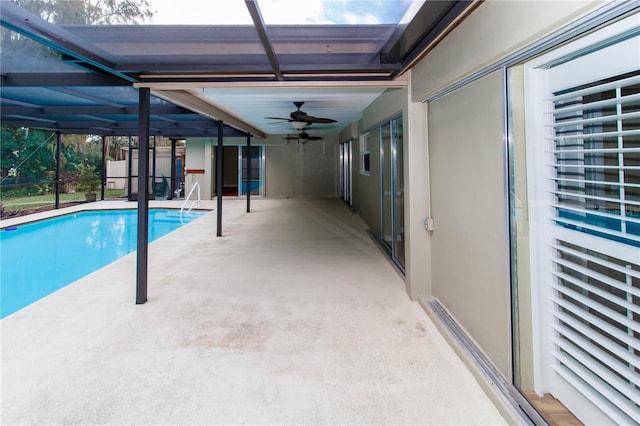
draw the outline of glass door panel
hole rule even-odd
[[[352,198],[351,194],[352,182],[352,154],[351,141],[344,144],[345,166],[345,201],[347,201],[349,205],[352,205]]]
[[[392,184],[393,188],[393,254],[397,261],[404,266],[405,262],[404,207],[404,183],[403,174],[404,170],[403,165],[403,137],[402,118],[398,117],[391,122],[393,134],[392,140],[393,180]]]
[[[250,186],[251,195],[264,196],[263,162],[262,151],[262,146],[252,146],[250,149],[250,154],[247,147],[242,147],[241,166],[241,182],[240,194],[246,196],[248,184],[248,165],[250,160],[251,167]]]
[[[381,127],[380,131],[381,145],[381,161],[382,202],[382,232],[381,237],[383,242],[391,250],[393,246],[393,212],[392,208],[393,202],[393,187],[392,183],[393,179],[392,166],[393,162],[391,142],[391,122]]]
[[[340,144],[339,147],[339,197],[344,200],[346,200],[345,187],[345,157],[344,153],[345,149],[345,144]]]

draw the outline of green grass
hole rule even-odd
[[[45,195],[24,196],[16,197],[8,197],[0,196],[0,203],[2,203],[6,211],[13,211],[50,205],[55,203],[55,194],[47,194]],[[75,201],[84,201],[85,197],[84,193],[64,193],[60,195],[60,203]],[[118,198],[126,196],[124,190],[105,190],[105,199],[112,198]]]

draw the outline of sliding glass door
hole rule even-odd
[[[264,196],[264,159],[262,146],[252,146],[250,150],[246,147],[242,147],[241,154],[239,158],[240,164],[239,168],[240,174],[239,178],[241,182],[240,189],[240,195],[246,195],[248,186],[250,185],[250,194],[253,195]],[[249,162],[250,164],[250,184],[248,179],[249,173]]]
[[[340,178],[340,184],[339,188],[340,198],[342,199],[350,205],[352,205],[351,191],[352,185],[352,152],[351,141],[348,141],[339,145],[339,150],[340,162],[339,166]]]
[[[389,249],[394,262],[403,268],[405,264],[404,229],[404,206],[403,153],[402,146],[403,140],[402,117],[396,117],[380,127],[381,205],[381,238],[385,247]]]

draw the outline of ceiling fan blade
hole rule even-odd
[[[298,123],[317,124],[325,124],[336,123],[337,121],[333,119],[328,118],[316,117],[308,115],[303,111],[299,110],[304,103],[298,101],[293,103],[298,109],[290,114],[290,118],[278,117],[265,117],[265,119],[292,122]],[[299,129],[304,128],[303,124],[302,126],[293,126]]]
[[[336,120],[327,118],[315,117],[311,116],[307,116],[308,122],[313,123],[319,123],[317,124],[326,123],[333,123],[337,122]]]
[[[265,117],[265,119],[274,120],[288,121],[292,121],[292,120],[288,118],[278,117]]]
[[[325,138],[318,136],[317,136],[308,136],[307,139],[310,140],[321,140]]]

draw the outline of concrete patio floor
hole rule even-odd
[[[1,320],[1,420],[3,424],[419,424],[494,425],[507,423],[423,310],[407,296],[402,279],[366,234],[366,225],[339,201],[252,199],[252,213],[246,214],[244,199],[224,199],[222,238],[216,238],[216,216],[214,211],[149,245],[149,302],[135,306],[135,252]]]

